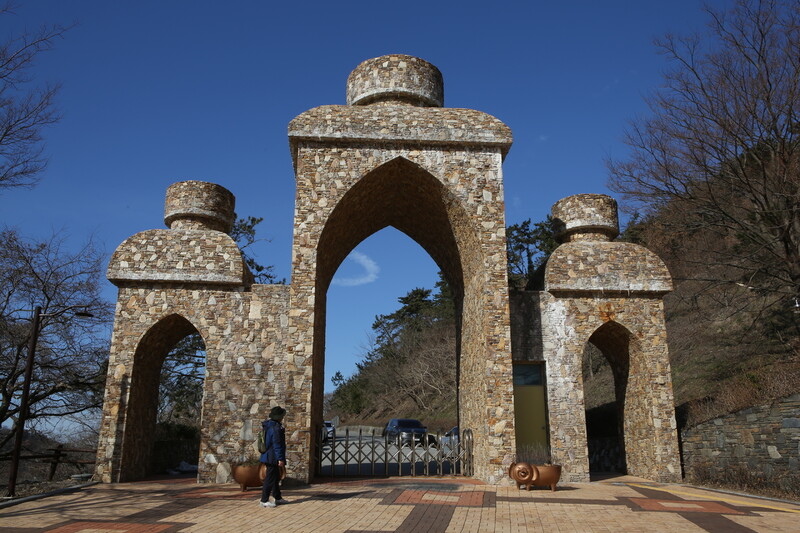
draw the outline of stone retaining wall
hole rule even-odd
[[[800,467],[800,394],[795,394],[770,405],[755,406],[708,421],[682,431],[683,460],[686,478],[692,479],[713,477],[719,479],[729,478],[732,472],[743,472],[751,478],[760,478],[788,491],[793,483],[798,483]]]

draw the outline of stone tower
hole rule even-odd
[[[234,221],[234,196],[220,185],[190,180],[168,187],[164,217],[169,229],[142,231],[123,242],[112,256],[106,276],[119,287],[99,441],[96,476],[104,482],[139,479],[147,473],[150,463],[161,367],[168,352],[187,334],[199,333],[205,344],[207,357],[200,450],[200,481],[228,481],[231,461],[245,456],[252,441],[252,425],[259,423],[278,387],[271,383],[278,359],[271,352],[284,343],[288,286],[253,285],[253,277],[243,261],[239,248],[228,234]]]
[[[437,263],[456,293],[460,341],[453,363],[459,366],[459,414],[461,425],[475,431],[475,476],[495,482],[504,476],[502,463],[513,453],[513,401],[510,381],[511,363],[505,249],[505,227],[501,163],[511,144],[511,130],[496,118],[474,110],[443,108],[443,79],[438,69],[426,61],[406,55],[390,55],[362,62],[347,79],[347,105],[315,107],[294,119],[288,129],[297,183],[291,305],[296,333],[291,345],[297,357],[312,361],[314,380],[303,392],[309,405],[308,424],[321,420],[326,292],[336,269],[358,243],[388,225],[397,228],[421,245]]]
[[[584,417],[581,359],[588,342],[604,352],[614,370],[618,404],[624,411],[624,433],[629,473],[662,480],[679,478],[672,397],[661,298],[671,287],[670,276],[657,256],[634,244],[610,242],[617,232],[616,203],[604,195],[579,195],[557,202],[552,213],[561,223],[561,244],[546,266],[545,290],[508,294],[502,166],[512,140],[508,127],[492,116],[470,109],[445,109],[442,75],[432,64],[411,56],[389,55],[362,62],[347,79],[347,104],[316,107],[294,118],[288,128],[296,185],[291,285],[256,285],[229,233],[234,219],[234,196],[222,186],[199,181],[178,182],[168,188],[165,210],[166,229],[143,231],[124,241],[112,256],[107,277],[119,287],[95,477],[105,482],[139,479],[148,471],[158,395],[158,377],[164,358],[180,339],[194,332],[203,338],[206,354],[198,481],[229,482],[232,464],[251,455],[255,429],[274,404],[286,406],[288,476],[306,482],[312,479],[315,438],[322,422],[327,288],[340,264],[361,241],[389,225],[403,232],[429,252],[450,283],[456,298],[458,393],[459,425],[474,432],[474,476],[490,483],[502,483],[515,453],[515,410],[512,372],[515,364],[534,361],[545,366],[550,441],[555,459],[564,465],[566,480],[588,481],[587,441]]]
[[[678,481],[681,477],[672,388],[664,319],[663,296],[672,289],[671,277],[661,259],[641,245],[611,240],[618,235],[617,203],[607,195],[580,194],[562,199],[553,206],[552,215],[559,229],[557,237],[562,244],[550,256],[545,269],[544,291],[529,291],[514,295],[515,361],[532,360],[545,362],[549,438],[554,462],[564,465],[563,480],[589,481],[589,471],[582,366],[588,343],[601,350],[612,370],[625,464],[629,474],[662,481]]]

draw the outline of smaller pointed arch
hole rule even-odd
[[[609,320],[596,329],[590,336],[584,352],[584,359],[589,358],[589,369],[593,366],[590,344],[602,353],[610,368],[613,379],[614,400],[611,404],[598,405],[591,409],[587,409],[587,430],[590,470],[595,471],[612,471],[627,472],[626,443],[627,438],[625,421],[627,409],[629,403],[628,392],[630,369],[630,353],[633,336],[628,328],[613,320]]]
[[[155,357],[163,352],[161,362],[176,343],[188,335],[195,333],[199,334],[205,342],[205,337],[193,323],[181,314],[177,313],[170,313],[159,319],[146,331],[137,344],[135,362],[141,358],[149,359],[151,357]]]
[[[125,408],[124,431],[119,480],[126,481],[141,479],[149,473],[153,442],[151,437],[154,433],[158,408],[160,375],[165,358],[180,340],[191,334],[200,334],[199,330],[185,317],[176,312],[165,316],[154,323],[142,336],[136,346],[129,378],[129,390]]]
[[[602,352],[612,366],[615,373],[615,378],[618,373],[626,376],[629,368],[629,350],[632,336],[630,331],[620,323],[613,320],[609,320],[596,329],[591,335],[588,340]]]

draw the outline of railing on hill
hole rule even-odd
[[[21,455],[19,460],[37,460],[42,463],[50,463],[50,468],[48,477],[48,481],[53,481],[59,464],[65,463],[74,465],[87,464],[95,464],[96,459],[86,460],[88,459],[71,458],[68,454],[91,454],[96,455],[97,449],[87,449],[65,448],[62,444],[54,448],[46,448],[53,453],[45,454],[39,454]],[[12,460],[12,456],[0,456],[0,461],[8,461]]]

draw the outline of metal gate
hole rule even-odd
[[[331,437],[323,430],[317,430],[317,448],[315,474],[320,477],[367,476],[410,476],[473,475],[473,433],[470,429],[463,430],[459,436],[442,436],[438,434],[425,434],[416,444],[414,440],[407,444],[388,439],[375,431],[351,433],[348,428],[342,435],[334,431]]]

